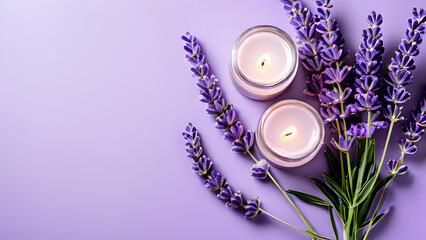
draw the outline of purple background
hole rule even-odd
[[[198,92],[184,56],[180,35],[190,31],[198,36],[213,71],[219,78],[228,101],[234,103],[240,118],[248,129],[255,129],[259,118],[267,107],[281,99],[297,98],[318,107],[316,100],[302,95],[306,73],[301,67],[292,86],[277,100],[266,102],[252,101],[239,94],[230,81],[229,66],[233,41],[247,28],[261,24],[275,25],[295,36],[279,0],[270,1],[252,0],[183,1],[125,0],[118,1],[84,0],[8,0],[0,3],[0,240],[65,239],[258,239],[308,239],[303,235],[262,215],[255,221],[245,221],[240,212],[229,209],[202,185],[202,180],[190,171],[191,160],[186,158],[180,133],[189,120],[200,129],[206,151],[215,162],[216,168],[225,175],[234,188],[241,190],[246,197],[259,196],[265,209],[299,227],[305,227],[286,200],[270,182],[260,182],[249,177],[248,172],[252,163],[248,158],[230,152],[230,143],[222,139],[222,133],[213,127],[213,119],[204,115],[204,104],[198,102]],[[391,207],[392,211],[372,232],[371,239],[413,239],[423,233],[426,200],[425,149],[421,148],[417,155],[407,158],[410,168],[409,174],[396,179],[387,195],[384,210]],[[353,53],[357,49],[366,17],[371,10],[378,10],[384,17],[383,31],[386,50],[385,64],[389,63],[395,49],[403,35],[413,6],[425,4],[420,1],[364,1],[334,1],[333,16],[337,19],[347,41],[345,46]],[[318,176],[328,168],[321,152],[312,162],[296,169],[272,170],[278,181],[286,187],[318,194],[314,186],[305,177],[309,175]],[[327,211],[296,201],[320,234],[332,237]],[[415,84],[410,87],[413,99],[418,98],[425,83],[426,48],[422,44],[420,56],[416,58],[419,68],[414,71]],[[394,131],[389,157],[398,157],[399,124]],[[378,146],[383,146],[383,130],[377,140]],[[305,1],[312,11],[315,2]]]

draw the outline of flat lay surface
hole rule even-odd
[[[214,1],[88,0],[60,1],[5,0],[0,2],[0,240],[149,239],[309,239],[305,235],[262,215],[253,220],[244,220],[244,213],[228,208],[214,194],[203,187],[203,182],[191,169],[191,160],[187,158],[181,133],[188,122],[192,122],[200,132],[205,152],[215,163],[215,168],[225,176],[235,190],[240,190],[246,198],[259,197],[263,209],[300,228],[304,228],[304,224],[290,205],[273,185],[250,177],[249,172],[252,162],[248,157],[231,152],[231,143],[223,140],[222,132],[214,128],[214,119],[205,115],[205,105],[199,102],[198,89],[184,55],[182,35],[189,31],[197,37],[213,72],[218,78],[227,100],[232,103],[245,127],[255,131],[259,119],[268,107],[279,100],[294,99],[306,102],[318,109],[318,100],[302,94],[307,72],[300,66],[292,85],[278,98],[264,102],[251,100],[240,94],[232,84],[230,69],[232,48],[237,36],[254,25],[273,25],[294,36],[294,31],[279,0]],[[426,149],[422,138],[417,155],[405,158],[410,170],[391,184],[381,211],[391,211],[369,234],[370,239],[417,239],[423,232],[426,196]],[[404,34],[413,6],[426,8],[423,1],[334,1],[332,11],[346,39],[345,48],[350,50],[349,61],[352,65],[367,15],[373,10],[383,15],[384,65],[388,64]],[[287,189],[299,190],[322,196],[306,176],[319,176],[328,169],[325,157],[322,150],[312,161],[300,167],[281,170],[271,168],[275,178]],[[404,113],[409,113],[426,87],[426,48],[423,43],[416,61],[418,68],[413,71],[414,83],[408,87],[412,100],[404,105]],[[321,236],[333,237],[327,210],[294,200]],[[394,129],[387,158],[399,158],[398,141],[402,133],[399,122]],[[376,145],[383,146],[386,132],[377,130]],[[315,1],[301,1],[315,12]],[[329,145],[330,136],[326,135],[325,142]],[[255,147],[255,156],[261,157]]]

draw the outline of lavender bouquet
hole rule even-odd
[[[359,239],[362,232],[366,240],[371,229],[386,213],[377,213],[384,191],[383,189],[377,205],[373,206],[373,201],[380,189],[386,188],[395,176],[405,174],[409,168],[403,164],[405,154],[415,154],[417,148],[415,144],[424,132],[425,104],[425,97],[421,100],[417,109],[412,112],[412,120],[405,122],[403,129],[404,137],[400,142],[401,155],[395,160],[388,160],[389,174],[382,178],[378,177],[386,157],[387,149],[395,123],[404,120],[402,113],[402,104],[409,100],[410,95],[406,88],[413,80],[412,70],[416,68],[414,57],[420,53],[418,48],[425,30],[426,14],[423,9],[414,8],[412,18],[408,20],[408,28],[389,65],[387,74],[382,73],[384,49],[381,30],[382,16],[373,11],[367,18],[367,28],[363,30],[361,43],[355,56],[356,64],[352,67],[344,64],[349,52],[343,49],[344,39],[335,20],[331,18],[330,8],[330,0],[317,1],[317,15],[313,14],[298,1],[286,0],[284,6],[297,33],[302,65],[313,74],[307,78],[308,87],[304,92],[309,95],[318,97],[322,107],[320,111],[325,123],[338,136],[331,138],[331,144],[339,153],[339,161],[328,148],[326,153],[330,167],[330,173],[323,173],[323,180],[309,177],[328,200],[342,222],[344,230],[344,239]],[[382,155],[376,162],[374,132],[381,128],[389,128]],[[315,201],[310,201],[308,194],[295,191],[290,192],[315,205]],[[333,224],[333,230],[337,239],[337,231]],[[357,115],[349,119],[348,115]],[[351,154],[353,147],[356,154]],[[329,217],[333,219],[331,212]]]
[[[222,130],[226,139],[232,142],[232,151],[249,155],[255,163],[250,170],[250,175],[256,178],[270,180],[280,191],[292,206],[309,229],[303,232],[314,238],[329,239],[319,235],[289,196],[291,194],[306,202],[328,208],[331,224],[335,239],[339,239],[333,212],[337,214],[343,226],[343,239],[367,239],[371,230],[386,213],[378,213],[384,192],[395,176],[405,174],[408,170],[408,166],[404,164],[404,156],[414,154],[417,150],[416,142],[420,140],[426,126],[426,92],[420,101],[418,107],[412,111],[411,117],[403,119],[403,105],[411,96],[405,87],[414,81],[412,72],[415,68],[415,58],[419,53],[419,49],[425,29],[426,15],[423,9],[413,8],[412,18],[408,19],[408,27],[387,71],[383,71],[383,58],[384,48],[380,26],[383,22],[382,16],[374,11],[367,17],[367,27],[361,32],[362,40],[355,55],[356,63],[353,67],[345,63],[350,53],[343,49],[345,41],[336,21],[332,17],[330,0],[321,0],[316,2],[318,7],[315,14],[310,11],[298,0],[284,0],[284,7],[297,34],[301,62],[305,69],[311,73],[307,80],[307,87],[303,93],[318,98],[321,105],[320,113],[333,135],[330,142],[335,150],[327,148],[325,152],[328,160],[330,171],[322,174],[322,179],[309,177],[323,194],[325,199],[295,190],[285,190],[274,178],[266,161],[257,159],[252,153],[254,134],[249,130],[245,130],[242,123],[238,121],[234,105],[226,103],[216,77],[210,73],[210,68],[201,52],[200,44],[194,35],[188,33],[182,37],[185,43],[186,58],[192,65],[191,70],[200,90],[200,100],[207,104],[206,112],[216,118],[215,127]],[[222,184],[216,175],[209,172],[210,161],[203,157],[201,146],[197,147],[196,138],[190,139],[189,126],[184,136],[187,141],[187,150],[190,156],[195,161],[193,170],[207,175],[206,185],[209,189],[209,180],[221,185],[217,189],[220,196],[224,195],[225,200],[230,201],[232,192],[226,183]],[[399,143],[401,154],[395,158],[389,159],[386,155],[393,130],[397,121],[403,122],[402,129],[404,136]],[[375,131],[386,128],[388,132],[382,155],[376,159]],[[389,173],[385,176],[378,176],[386,161]],[[338,151],[338,157],[335,157],[334,151]],[[299,230],[291,225],[285,224]]]

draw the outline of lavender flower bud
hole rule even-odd
[[[215,127],[221,129],[228,129],[231,125],[235,123],[236,119],[236,113],[233,109],[232,104],[230,107],[217,118],[216,121]]]
[[[404,103],[409,100],[410,96],[410,95],[403,87],[399,88],[392,88],[388,87],[387,90],[387,95],[384,96],[387,101],[392,102],[395,104],[400,104]]]
[[[320,110],[320,114],[324,119],[324,123],[327,124],[336,120],[337,118],[337,114],[332,110],[328,108],[321,108]]]
[[[246,133],[242,139],[234,141],[232,151],[240,153],[245,153],[253,146],[254,140],[254,135],[250,130],[246,132]]]
[[[385,109],[384,108],[384,113],[383,113],[385,117],[386,118],[391,121],[395,121],[404,120],[404,118],[402,115],[402,111],[403,107],[401,106],[399,106],[387,105]]]
[[[250,175],[253,177],[260,179],[264,179],[266,178],[269,171],[269,165],[266,160],[262,159],[258,162],[259,163],[254,164],[250,170]]]
[[[340,151],[345,153],[350,151],[349,150],[354,146],[355,137],[348,136],[348,138],[343,137],[345,136],[340,135],[339,137],[339,141],[338,142],[333,138],[332,137],[331,143],[334,147]]]
[[[419,111],[415,109],[414,111],[413,109],[412,116],[413,118],[416,123],[417,124],[422,127],[426,127],[426,112],[419,112]]]
[[[416,142],[420,140],[421,136],[424,132],[424,131],[423,127],[420,126],[414,122],[411,122],[402,128],[404,135],[407,140],[412,142]]]
[[[312,76],[308,77],[307,76],[306,84],[307,82],[307,87],[303,92],[304,94],[312,96],[318,96],[323,88],[325,88],[325,84],[323,80],[322,81],[322,76],[319,74],[313,74]]]
[[[240,191],[238,191],[234,193],[229,202],[226,203],[226,206],[234,208],[238,208],[238,207],[242,206],[242,201],[243,203],[242,197]]]
[[[378,109],[382,106],[378,105],[379,101],[378,100],[378,96],[376,95],[372,92],[368,92],[366,93],[359,93],[355,95],[355,99],[358,101],[360,106],[357,109],[360,111],[373,111]]]
[[[213,163],[210,159],[204,155],[198,160],[199,161],[194,162],[192,168],[193,172],[197,173],[198,175],[203,176],[208,175],[211,171]]]
[[[359,124],[351,124],[351,127],[347,130],[347,134],[348,136],[361,137],[365,137],[366,133],[365,124],[361,123],[357,123]]]
[[[329,84],[340,83],[347,77],[350,72],[351,68],[347,66],[345,66],[341,69],[329,68],[325,69],[323,73],[323,77],[325,81],[325,83]]]
[[[260,202],[258,198],[254,199],[252,198],[251,200],[247,202],[246,206],[244,206],[244,207],[246,211],[244,218],[245,216],[246,220],[248,218],[253,218],[259,214],[260,212]]]
[[[205,91],[207,91],[213,87],[216,83],[218,81],[214,75],[209,76],[211,77],[204,76],[197,81],[197,86],[201,89]]]
[[[224,134],[224,138],[230,141],[234,141],[240,139],[243,133],[243,127],[241,122],[239,120],[236,124],[231,127],[230,127],[229,131],[225,132]]]
[[[417,146],[412,142],[411,142],[404,138],[402,138],[399,143],[399,147],[400,147],[402,153],[405,154],[413,154],[417,152]]]
[[[221,189],[219,194],[216,196],[220,199],[229,202],[227,201],[231,201],[230,200],[233,195],[232,191],[230,186],[226,186],[228,187],[225,187]]]
[[[212,191],[217,191],[223,188],[228,186],[228,184],[225,178],[221,176],[221,174],[217,172],[213,171],[212,170],[211,177],[212,178],[207,179],[204,184],[205,187]]]
[[[388,169],[390,173],[400,175],[404,175],[408,170],[408,166],[406,165],[400,165],[398,161],[390,159],[388,162]]]
[[[222,91],[221,89],[217,87],[213,87],[213,88],[205,90],[200,90],[200,101],[209,104],[211,104],[216,100],[221,97],[222,93]]]

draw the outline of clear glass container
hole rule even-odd
[[[290,36],[282,30],[273,26],[265,25],[259,25],[251,28],[242,33],[236,41],[233,47],[232,54],[231,69],[232,79],[235,86],[243,95],[256,100],[269,100],[276,97],[286,90],[293,80],[296,74],[298,67],[298,51],[296,45]],[[256,72],[256,67],[263,68],[263,62],[267,64],[270,59],[268,55],[269,52],[276,61],[272,60],[272,64],[281,63],[272,69],[279,72],[273,76],[268,76],[269,71],[265,71],[261,79],[257,79],[249,72]],[[267,52],[265,60],[261,61],[262,65],[258,65],[263,56],[261,51]]]
[[[274,104],[267,109],[259,121],[256,136],[256,143],[261,153],[271,165],[279,168],[292,167],[297,167],[305,164],[315,157],[321,148],[324,140],[325,128],[321,117],[313,107],[304,102],[296,100],[284,100]],[[278,141],[279,135],[285,133],[284,130],[281,134],[281,129],[287,127],[292,122],[298,125],[299,131],[295,134],[303,134],[305,131],[305,138],[299,138],[304,141],[299,141],[299,147],[302,146],[302,150],[296,148],[283,149],[293,143],[290,138],[287,142],[280,142],[282,149],[273,144],[273,141]],[[279,126],[282,122],[284,126]],[[275,130],[280,129],[280,131]]]

